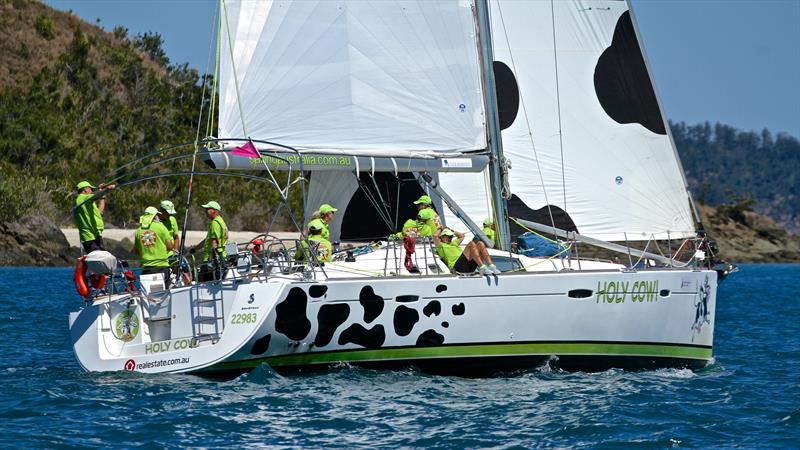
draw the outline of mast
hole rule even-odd
[[[492,193],[492,200],[497,228],[497,240],[498,248],[504,250],[510,249],[510,231],[506,204],[506,200],[503,196],[503,174],[501,168],[503,157],[501,132],[499,122],[493,64],[494,59],[493,54],[490,23],[488,0],[476,0],[476,12],[478,41],[481,60],[481,70],[487,125],[487,142],[492,155],[489,164],[489,170]]]

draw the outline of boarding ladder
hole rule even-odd
[[[199,286],[192,292],[191,301],[193,337],[197,342],[209,340],[214,344],[219,340],[224,329],[224,313],[223,294],[225,291],[221,289],[209,291]]]

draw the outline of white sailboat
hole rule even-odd
[[[93,290],[82,309],[70,314],[70,336],[80,365],[88,371],[199,372],[242,371],[265,363],[279,371],[322,368],[341,363],[378,367],[415,366],[433,373],[481,375],[553,364],[566,370],[604,370],[609,368],[704,367],[712,358],[717,285],[731,266],[713,266],[713,256],[692,207],[684,176],[652,84],[628,2],[610,0],[517,2],[504,0],[283,2],[220,0],[219,131],[202,156],[214,170],[228,175],[239,169],[264,169],[266,180],[286,198],[288,190],[304,187],[303,179],[280,186],[271,175],[276,170],[311,173],[306,205],[329,203],[340,210],[330,227],[334,241],[357,231],[366,238],[396,230],[404,201],[425,191],[433,197],[447,225],[486,238],[474,223],[491,216],[498,225],[498,247],[489,251],[503,273],[496,276],[451,274],[429,243],[419,240],[412,257],[419,272],[405,269],[403,245],[387,240],[341,253],[331,262],[322,264],[293,262],[288,248],[296,245],[265,235],[247,245],[231,248],[233,262],[217,280],[164,289],[159,276],[143,276],[140,285],[122,277],[112,263],[92,265],[92,271],[113,275],[104,290]],[[562,238],[573,251],[553,257],[530,257],[510,251],[512,238],[523,226]],[[625,252],[626,264],[579,258],[577,243]],[[680,261],[671,247],[665,255],[653,249],[657,240],[681,240],[690,257]],[[263,158],[234,157],[229,150],[247,140],[255,143]],[[398,187],[383,191],[376,180],[394,179]],[[634,240],[654,244],[641,251],[629,247]],[[365,210],[365,199],[374,204],[378,213]],[[393,193],[395,206],[384,196]]]

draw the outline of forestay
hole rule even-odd
[[[472,5],[470,1],[309,0],[296,2],[257,0],[221,0],[220,112],[219,137],[264,139],[310,151],[338,151],[352,155],[362,154],[407,157],[438,155],[485,149],[484,113]]]
[[[645,240],[653,236],[657,238],[693,236],[695,232],[684,176],[660,108],[627,2],[602,0],[515,1],[490,0],[495,70],[504,154],[511,161],[509,214],[550,225],[549,203],[557,223],[566,228],[570,220],[581,234],[604,240]],[[479,220],[490,213],[485,200],[485,185],[474,174],[440,174],[442,185],[473,218]]]

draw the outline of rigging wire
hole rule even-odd
[[[549,200],[537,150],[534,140],[526,104],[524,95],[520,95],[520,101],[525,119],[525,123],[527,128],[527,132],[534,155],[545,201],[552,227],[555,231],[556,227],[552,210],[552,206]],[[504,18],[500,1],[497,4],[500,14],[500,18],[505,38],[509,53],[509,57],[513,68],[514,73],[518,73]],[[562,175],[563,173],[563,158],[562,160]],[[560,116],[560,108],[559,110],[559,118]]]
[[[184,213],[184,218],[181,231],[181,236],[180,247],[178,253],[178,260],[181,261],[184,255],[186,234],[187,232],[189,211],[191,204],[193,193],[193,180],[196,167],[200,131],[205,103],[205,97],[207,85],[207,79],[211,62],[211,55],[214,44],[213,39],[209,46],[206,69],[204,73],[202,94],[194,144],[194,150],[192,158],[191,169],[188,184],[188,189]],[[206,136],[209,134],[209,123],[213,114],[213,106],[216,89],[217,78],[216,73],[218,69],[219,57],[219,32],[217,32],[215,73],[213,81],[212,106],[209,113],[207,125]],[[218,12],[215,8],[215,12],[212,18],[210,36],[214,36],[214,28],[218,20]]]
[[[567,211],[565,174],[564,165],[563,139],[562,126],[562,118],[560,98],[560,89],[558,65],[557,51],[556,30],[554,14],[554,0],[551,0],[551,16],[553,36],[553,44],[554,66],[556,89],[556,94],[558,117],[559,140],[561,160],[562,184],[562,189],[564,206],[563,210]]]

